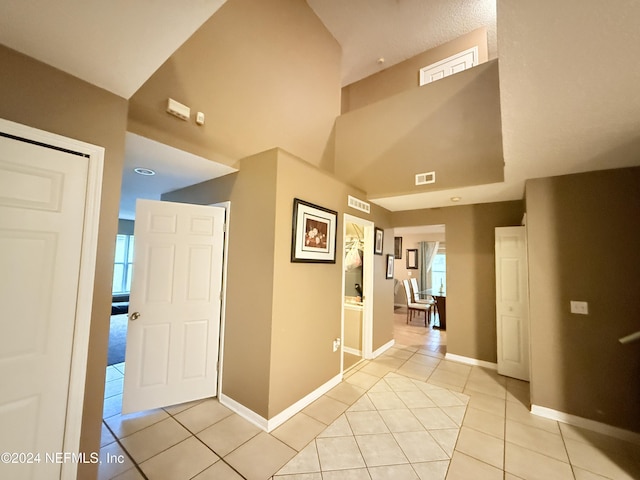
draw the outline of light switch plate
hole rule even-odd
[[[588,315],[588,303],[583,301],[570,301],[570,305],[571,313],[579,314]]]

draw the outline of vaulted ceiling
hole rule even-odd
[[[113,0],[106,2],[79,0],[0,0],[0,43],[125,98],[129,98],[178,47],[224,4],[227,0],[216,0],[180,2],[169,0]],[[428,49],[451,40],[480,26],[488,27],[491,58],[496,56],[496,0],[308,0],[307,2],[343,48],[342,78],[344,86]],[[378,63],[378,58],[384,58],[384,63]]]
[[[640,164],[640,95],[636,95],[640,74],[640,63],[631,61],[640,44],[640,29],[636,28],[640,12],[640,2],[584,0],[517,2],[504,0],[306,0],[343,48],[342,81],[344,86],[480,26],[488,28],[489,58],[500,57],[500,96],[506,181],[451,191],[435,191],[383,200],[379,204],[394,210],[446,205],[452,195],[463,197],[461,204],[521,198],[525,179],[529,178]],[[185,3],[172,0],[114,0],[107,2],[80,0],[0,0],[0,43],[125,98],[129,98],[180,45],[224,4],[225,0],[193,0]],[[500,28],[496,29],[496,9],[500,14]]]

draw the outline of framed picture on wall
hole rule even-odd
[[[402,237],[394,237],[394,255],[395,259],[402,259]]]
[[[385,278],[388,279],[393,279],[394,275],[394,255],[388,254],[387,253],[386,260],[387,258],[386,274]]]
[[[292,233],[291,262],[318,263],[336,263],[336,256],[337,212],[313,204],[299,199],[294,198],[293,208]]]
[[[374,230],[374,254],[378,255],[382,255],[383,253],[383,248],[384,232],[381,228],[375,227]]]
[[[416,249],[407,249],[406,254],[406,268],[409,269],[418,269],[418,250]]]

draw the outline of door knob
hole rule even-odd
[[[138,312],[133,312],[129,317],[131,321],[137,320],[140,317],[140,313]]]

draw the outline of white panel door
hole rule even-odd
[[[427,84],[472,67],[478,64],[478,47],[473,47],[443,60],[427,66],[420,69],[420,86]]]
[[[529,381],[529,313],[528,290],[528,275],[525,226],[519,227],[501,227],[495,229],[496,294],[497,326],[497,341],[498,373],[511,377]]]
[[[72,351],[76,318],[86,190],[89,161],[87,157],[0,136],[0,303],[1,307],[0,324],[0,452],[40,453],[39,463],[8,464],[0,461],[0,479],[60,479],[62,465],[46,461],[45,454],[63,451]]]
[[[123,413],[127,413],[176,404],[216,395],[225,212],[225,208],[145,200],[138,200],[136,208],[134,264],[130,299],[123,401]]]

